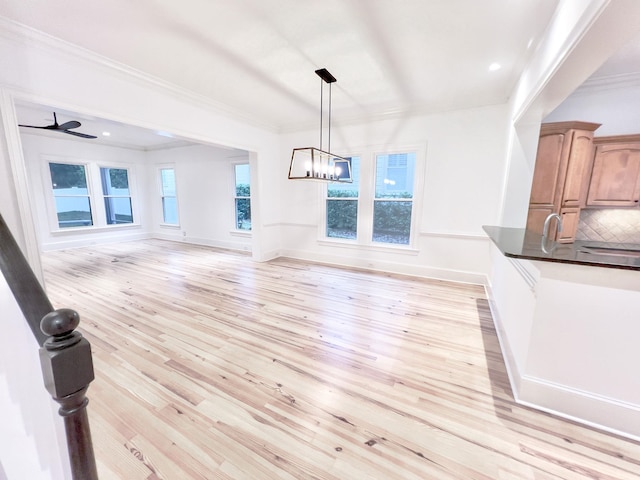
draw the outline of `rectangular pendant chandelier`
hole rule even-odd
[[[341,157],[313,147],[293,148],[288,179],[302,179],[317,180],[333,182],[343,182],[352,183],[351,161],[347,158]]]
[[[331,143],[331,86],[336,80],[325,68],[314,71],[321,79],[321,102],[320,125],[320,148],[311,147],[293,148],[288,179],[300,179],[347,183],[353,183],[351,164],[350,159],[330,153]],[[328,132],[328,146],[326,151],[322,149],[322,137],[323,123],[322,114],[323,92],[324,83],[329,84],[329,109]]]

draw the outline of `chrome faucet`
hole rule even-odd
[[[557,220],[557,233],[560,233],[562,230],[562,220],[560,215],[556,213],[551,213],[551,214],[547,216],[544,223],[542,236],[544,240],[548,237],[549,225],[552,218],[556,218]]]

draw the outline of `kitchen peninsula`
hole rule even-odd
[[[484,230],[492,241],[491,259],[492,263],[488,291],[493,315],[515,397],[518,402],[635,439],[640,441],[640,376],[637,372],[640,359],[640,246],[577,241],[571,244],[560,244],[548,239],[544,242],[540,234],[523,229],[484,226]]]

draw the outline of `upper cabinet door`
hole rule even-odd
[[[587,196],[589,177],[589,172],[593,155],[593,132],[577,130],[573,134],[566,175],[562,197],[562,207],[579,207],[584,206]]]
[[[552,206],[558,204],[561,191],[560,187],[564,181],[566,158],[567,142],[565,142],[567,135],[564,133],[554,133],[541,136],[539,140],[535,168],[530,197],[530,206]]]
[[[588,192],[587,206],[611,206],[626,207],[638,205],[640,198],[640,144],[597,145],[595,154],[592,174]]]

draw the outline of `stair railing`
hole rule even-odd
[[[74,310],[66,309],[54,310],[45,292],[23,254],[4,220],[0,214],[0,270],[4,276],[30,328],[40,347],[39,352],[45,387],[56,402],[60,404],[59,413],[63,418],[65,428],[72,475],[74,480],[97,480],[98,478],[87,412],[86,408],[88,403],[86,392],[94,376],[90,344],[80,333],[75,331],[79,324],[79,315]]]

